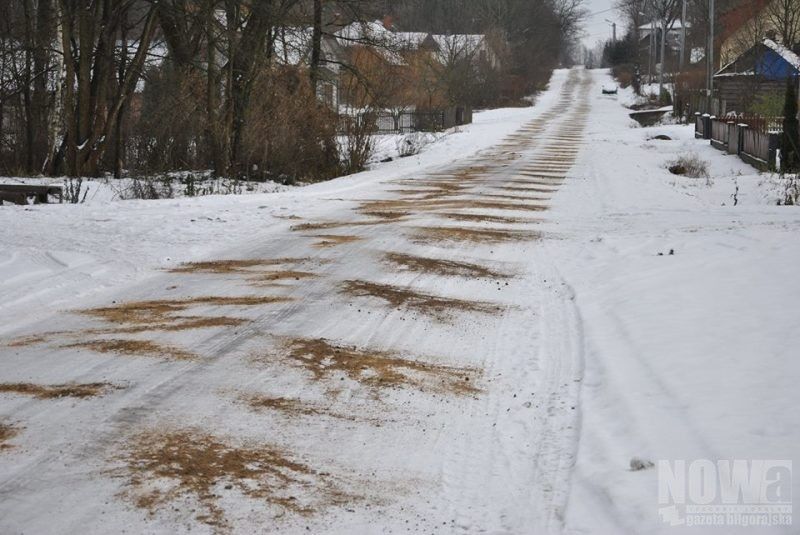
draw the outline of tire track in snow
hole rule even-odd
[[[389,511],[398,524],[416,514],[421,526],[432,527],[451,518],[461,531],[519,532],[541,528],[558,532],[568,489],[568,476],[575,449],[577,412],[563,406],[576,400],[581,367],[579,324],[567,290],[543,288],[539,280],[558,281],[557,273],[544,257],[527,259],[527,268],[514,286],[514,305],[498,301],[503,308],[500,317],[477,320],[459,315],[454,325],[445,325],[370,300],[343,298],[336,289],[343,280],[361,279],[464,298],[477,283],[374,270],[381,254],[407,246],[420,255],[422,247],[409,243],[407,234],[436,215],[437,209],[411,208],[410,218],[382,227],[346,230],[365,239],[322,251],[313,249],[313,240],[297,232],[263,244],[251,245],[246,253],[267,258],[293,256],[331,261],[315,270],[319,278],[292,285],[283,292],[296,300],[249,314],[251,322],[234,330],[193,333],[190,345],[205,357],[191,364],[143,364],[138,385],[112,398],[95,426],[102,429],[77,455],[85,461],[102,456],[119,439],[149,423],[185,419],[189,424],[203,421],[190,412],[192,400],[206,407],[217,402],[222,406],[206,416],[208,427],[242,431],[245,424],[223,425],[230,410],[207,379],[241,363],[242,357],[261,337],[285,335],[322,336],[370,347],[414,348],[414,355],[435,354],[438,347],[452,363],[484,366],[486,371],[485,393],[476,400],[460,401],[451,409],[397,394],[403,404],[378,404],[374,410],[421,421],[423,428],[383,429],[378,433],[362,426],[351,430],[329,422],[324,439],[331,444],[311,445],[302,423],[283,424],[263,431],[247,429],[250,436],[274,435],[317,458],[331,458],[331,470],[362,467],[384,478],[393,476],[426,479],[427,489],[438,491],[446,503],[430,505],[411,496],[393,495]],[[574,159],[574,151],[555,150],[582,119],[580,74],[573,72],[556,104],[498,147],[440,171],[450,175],[484,163],[487,169],[475,172],[464,196],[480,199],[487,189],[524,175],[527,167],[557,164],[549,173],[555,189],[564,180],[566,165]],[[46,449],[14,477],[4,480],[2,492],[12,495],[24,488],[27,476],[73,458]],[[460,247],[432,244],[424,253],[484,262],[493,257],[489,246],[460,242]],[[186,282],[186,290],[206,290],[213,283],[215,292],[224,293],[237,289],[235,282],[195,279]],[[81,370],[82,377],[116,373],[120,365],[112,356]],[[159,276],[140,297],[158,298],[174,276]],[[474,341],[476,360],[460,362],[458,351],[471,348],[457,338]],[[57,349],[38,354],[43,362],[60,358]],[[26,416],[44,415],[48,409],[44,404],[38,412],[32,404]],[[525,390],[533,391],[535,398],[510,397]],[[371,441],[387,451],[372,452]],[[258,422],[258,416],[246,415],[246,422]],[[348,310],[347,301],[365,312]],[[358,458],[343,453],[354,447]],[[482,328],[490,330],[482,337],[475,331]],[[475,429],[475,423],[487,424],[486,429]],[[435,413],[426,421],[420,413]],[[451,337],[451,348],[441,343]],[[403,514],[393,505],[405,505]],[[300,375],[287,368],[285,375]],[[430,174],[419,181],[437,179]],[[87,512],[98,505],[86,504]]]

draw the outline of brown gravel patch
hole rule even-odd
[[[345,293],[355,297],[371,297],[383,300],[391,306],[397,308],[403,308],[431,316],[440,320],[446,320],[455,312],[474,312],[488,314],[497,314],[502,308],[489,302],[473,301],[437,296],[414,291],[408,288],[369,282],[352,280],[344,282],[342,288]]]
[[[6,442],[10,440],[18,434],[19,430],[11,425],[0,423],[0,451],[14,447]]]
[[[351,227],[374,226],[387,224],[393,222],[393,219],[387,219],[385,220],[355,221],[336,221],[313,223],[307,223],[291,227],[291,231],[312,231]]]
[[[79,332],[82,334],[98,335],[109,334],[132,334],[148,332],[176,332],[180,331],[238,326],[248,322],[248,320],[233,317],[221,316],[206,317],[194,316],[182,316],[173,318],[169,323],[148,323],[126,327],[103,329],[91,329]]]
[[[488,214],[464,213],[438,213],[435,215],[456,221],[477,222],[516,224],[524,224],[541,222],[538,219],[503,216]]]
[[[483,209],[510,210],[511,211],[544,211],[548,209],[546,205],[515,202],[490,201],[476,200],[465,200],[453,204],[452,208]]]
[[[185,263],[168,271],[172,273],[197,273],[220,274],[240,273],[251,274],[253,268],[271,267],[286,264],[303,262],[305,259],[295,259],[285,258],[283,259],[262,259],[240,260],[225,260]]]
[[[382,389],[391,388],[412,387],[420,390],[447,393],[455,395],[475,395],[481,391],[475,384],[480,372],[473,368],[444,366],[418,360],[396,353],[364,349],[336,344],[323,339],[293,339],[286,342],[286,350],[290,359],[313,374],[315,380],[319,381],[343,374],[366,387]]]
[[[509,242],[533,241],[541,238],[541,234],[536,232],[518,230],[473,228],[463,227],[417,227],[415,234],[411,237],[411,241],[422,244],[427,244],[443,242],[464,242],[494,244]]]
[[[0,393],[8,393],[28,396],[40,399],[54,399],[66,397],[77,398],[81,399],[103,395],[109,390],[117,387],[108,383],[92,383],[78,384],[74,383],[57,385],[41,385],[30,383],[0,383]]]
[[[183,430],[168,432],[155,431],[142,434],[131,441],[122,458],[126,465],[129,476],[129,490],[124,494],[138,506],[152,514],[172,511],[176,504],[188,498],[199,505],[196,520],[209,526],[226,531],[230,526],[221,498],[228,491],[240,493],[257,502],[265,503],[276,508],[275,517],[288,512],[303,516],[310,515],[330,507],[343,504],[354,499],[338,489],[330,475],[319,472],[278,446],[266,444],[240,445],[198,430]]]
[[[406,217],[411,214],[409,212],[401,211],[365,211],[361,213],[366,216],[393,220],[395,221]]]
[[[291,280],[297,281],[306,279],[315,278],[318,276],[311,272],[291,270],[286,270],[284,271],[275,271],[263,272],[252,278],[256,281],[269,282]]]
[[[397,253],[387,253],[384,257],[385,261],[406,270],[435,275],[450,277],[489,278],[495,279],[500,278],[508,278],[509,275],[501,273],[481,265],[457,261],[436,259]]]
[[[351,235],[316,235],[311,237],[320,240],[314,243],[314,247],[321,248],[329,248],[362,240],[362,237]]]
[[[560,187],[566,180],[562,178],[556,178],[537,176],[532,178],[514,179],[510,179],[506,180],[507,183],[514,184],[534,186],[545,186]]]
[[[461,209],[488,209],[522,211],[545,211],[548,206],[515,202],[491,201],[476,199],[445,199],[423,200],[401,200],[366,201],[361,208],[368,211],[377,210],[429,211]]]
[[[315,277],[313,273],[291,269],[274,269],[287,264],[299,264],[309,261],[307,259],[283,258],[285,259],[259,260],[229,260],[189,263],[170,270],[170,272],[183,274],[190,273],[215,274],[231,274],[245,277],[250,281],[254,283],[275,282],[289,280],[300,280]]]
[[[213,322],[220,322],[226,325],[232,323],[231,317],[222,319],[211,317],[204,318],[193,316],[179,316],[178,314],[196,306],[227,306],[248,307],[279,303],[290,301],[289,297],[258,296],[224,297],[218,296],[202,296],[186,299],[141,301],[120,303],[114,306],[83,310],[78,313],[98,318],[112,324],[140,326],[159,327],[153,330],[183,330],[187,328],[200,328],[204,326],[216,326]]]
[[[245,402],[250,408],[257,411],[266,410],[280,413],[292,419],[305,416],[322,417],[334,418],[340,420],[368,422],[378,424],[383,422],[378,419],[374,419],[366,418],[352,414],[346,414],[332,410],[330,408],[317,404],[310,403],[297,398],[275,397],[260,395],[253,395],[255,396],[242,397],[241,401]]]
[[[547,193],[555,193],[558,191],[558,187],[550,187],[548,188],[536,186],[499,186],[495,188],[502,190],[513,192],[524,192]]]
[[[550,196],[534,195],[517,195],[495,194],[484,194],[483,197],[485,198],[498,199],[520,201],[532,201],[547,202],[552,198]]]
[[[326,411],[320,408],[295,398],[274,397],[264,396],[250,396],[243,399],[252,409],[267,409],[283,413],[290,416],[296,416],[300,415],[311,416],[316,416],[325,415]]]
[[[98,353],[123,355],[123,356],[164,358],[174,360],[193,360],[199,357],[194,354],[172,346],[164,345],[155,342],[144,340],[118,339],[99,339],[69,344],[61,347],[65,348],[76,348],[87,349]]]
[[[18,348],[41,344],[47,342],[50,335],[55,333],[48,333],[41,335],[33,335],[16,338],[7,343],[6,347],[14,348]]]

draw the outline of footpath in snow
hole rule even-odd
[[[581,436],[577,463],[573,473],[567,524],[574,533],[797,533],[795,527],[673,527],[658,515],[658,469],[631,471],[630,459],[675,461],[718,460],[800,460],[800,396],[797,339],[800,328],[800,209],[776,204],[783,194],[775,177],[762,173],[694,138],[692,126],[673,125],[639,128],[615,96],[603,96],[596,90],[580,158],[564,188],[554,200],[549,216],[558,222],[559,240],[546,241],[541,252],[552,260],[574,292],[583,325],[585,375],[581,396]],[[697,179],[673,175],[666,168],[679,157],[693,155],[708,164],[709,177]],[[610,82],[603,71],[592,71],[597,83]],[[794,478],[793,496],[798,496],[799,482]]]

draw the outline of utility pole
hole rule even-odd
[[[651,18],[650,25],[649,43],[648,56],[648,84],[653,82],[652,81],[653,51],[654,47],[655,28],[655,24],[654,19]]]
[[[686,43],[686,29],[687,7],[687,0],[683,0],[682,3],[681,28],[681,44],[680,51],[679,68],[679,72],[683,72],[685,63]]]
[[[709,0],[709,10],[710,28],[708,46],[707,62],[708,70],[708,81],[707,85],[708,99],[708,108],[707,112],[711,113],[714,84],[713,80],[714,72],[714,54],[715,36],[715,0]]]
[[[665,47],[666,37],[667,27],[666,29],[667,21],[665,16],[661,21],[661,27],[660,58],[659,81],[659,101],[663,92],[664,76],[665,66]]]
[[[605,19],[605,22],[609,23],[612,27],[612,42],[616,44],[617,39],[616,38],[616,24],[613,20]]]

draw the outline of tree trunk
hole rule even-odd
[[[65,56],[62,13],[60,6],[60,0],[56,0],[54,8],[55,26],[55,35],[54,44],[56,48],[55,53],[56,63],[56,77],[53,103],[48,123],[47,134],[47,145],[48,151],[43,167],[43,172],[51,176],[55,175],[58,169],[61,142],[64,137],[63,132],[63,126],[64,104],[63,97],[64,81],[66,77],[65,68]]]
[[[53,11],[52,0],[38,0],[35,34],[34,33],[35,44],[33,55],[34,76],[32,101],[33,119],[35,129],[34,148],[33,154],[35,165],[40,171],[43,167],[43,163],[48,157],[48,101],[49,97],[47,85],[48,75],[50,71],[50,56],[49,51],[52,45],[53,25]]]
[[[312,94],[317,95],[320,74],[321,56],[322,26],[322,0],[314,0],[313,7],[313,23],[312,44],[310,68],[310,81],[312,90]]]

